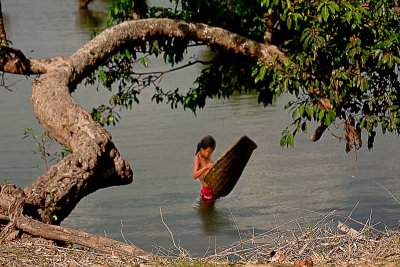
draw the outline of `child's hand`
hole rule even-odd
[[[207,169],[211,169],[213,167],[213,163],[209,163],[205,166],[207,166]]]

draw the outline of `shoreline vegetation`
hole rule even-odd
[[[189,252],[175,243],[173,234],[165,224],[172,237],[172,247],[165,247],[155,246],[152,252],[153,258],[141,258],[131,254],[103,253],[72,244],[62,244],[24,234],[9,241],[0,242],[0,267],[25,266],[94,266],[99,267],[122,266],[177,266],[181,267],[190,266],[245,266],[249,267],[258,266],[358,266],[380,266],[389,267],[400,266],[400,229],[377,230],[369,219],[366,223],[361,223],[348,216],[339,219],[334,210],[312,225],[306,217],[296,219],[261,234],[243,232],[238,229],[239,240],[226,248],[212,247],[210,237],[210,246],[201,258],[193,258]],[[124,238],[128,245],[131,242]]]

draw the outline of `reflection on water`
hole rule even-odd
[[[106,20],[105,17],[107,13],[103,11],[95,11],[88,9],[86,10],[84,9],[79,10],[78,23],[78,24],[91,30],[92,31],[98,28],[102,28],[104,25]]]
[[[112,2],[112,0],[97,0],[91,2],[88,9],[76,9],[77,14],[76,19],[77,17],[77,26],[88,30],[90,34],[95,30],[104,28],[108,17],[108,8]]]
[[[216,208],[216,201],[205,201],[199,198],[196,203],[195,207],[200,218],[202,223],[202,227],[204,234],[213,236],[220,232],[222,228],[226,229],[232,227],[232,222],[230,218],[229,219],[229,215]]]

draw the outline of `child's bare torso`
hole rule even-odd
[[[200,169],[207,165],[207,164],[212,163],[214,162],[209,158],[208,159],[206,158],[201,157],[198,153],[197,156],[199,160],[199,164],[198,169]],[[207,186],[206,182],[204,180],[205,177],[209,171],[207,168],[199,177],[200,178],[198,178],[203,186]]]

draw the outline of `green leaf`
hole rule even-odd
[[[313,112],[313,110],[311,106],[309,105],[308,104],[305,108],[307,114],[309,118],[312,118]]]
[[[325,115],[325,111],[323,110],[319,110],[319,113],[318,118],[321,122],[322,121]]]
[[[360,88],[363,92],[367,91],[368,87],[368,79],[367,81],[366,77],[362,76],[360,79]]]
[[[131,60],[132,56],[128,49],[125,49],[125,56],[130,60]]]
[[[301,106],[298,108],[300,116],[303,117],[304,117],[304,114],[305,110],[304,106]]]
[[[322,9],[321,13],[322,17],[323,18],[325,22],[327,22],[329,17],[329,8],[325,5]]]
[[[289,145],[293,147],[294,147],[294,136],[292,132],[290,132],[287,137],[287,143],[288,147]]]
[[[351,24],[352,18],[353,20],[353,16],[352,12],[346,12],[345,17],[348,24]]]
[[[258,83],[259,81],[264,79],[267,69],[266,66],[262,65],[260,68],[260,70],[258,74],[255,79],[255,83]]]
[[[399,110],[399,105],[395,104],[396,105],[393,105],[390,107],[390,111],[393,112]]]
[[[141,64],[146,68],[148,68],[150,63],[150,62],[147,58],[143,57],[140,59]]]
[[[292,113],[292,119],[294,120],[297,116],[297,109],[295,109]]]
[[[270,6],[270,0],[262,0],[261,2],[261,6],[268,7]]]
[[[280,140],[280,146],[283,147],[287,146],[286,136],[282,136]]]
[[[287,25],[288,29],[291,29],[292,19],[290,15],[289,18],[288,16],[286,23],[287,21]]]

